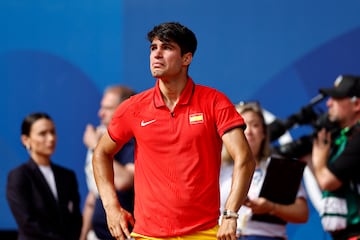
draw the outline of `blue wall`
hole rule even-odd
[[[0,229],[15,229],[16,225],[8,208],[5,198],[5,187],[7,171],[27,160],[27,155],[20,143],[20,124],[23,117],[31,111],[48,111],[53,117],[58,127],[59,143],[53,161],[74,169],[77,173],[83,203],[86,189],[83,167],[86,150],[82,142],[82,136],[86,123],[99,123],[96,114],[103,89],[110,84],[119,83],[126,84],[139,91],[152,87],[154,82],[148,69],[149,46],[145,34],[156,24],[166,21],[178,21],[190,27],[197,34],[199,46],[190,69],[190,74],[196,82],[217,88],[227,94],[234,103],[243,100],[260,100],[263,106],[278,117],[283,119],[296,112],[317,94],[318,88],[331,85],[337,76],[342,73],[360,74],[359,62],[360,50],[360,19],[358,15],[360,3],[356,0],[343,2],[332,0],[290,2],[285,0],[273,1],[245,1],[225,0],[220,2],[212,0],[205,1],[125,0],[87,1],[83,0],[41,1],[4,0],[0,2],[0,106],[3,111],[0,120],[0,152],[1,159],[0,176]],[[321,230],[317,213],[312,206],[311,217],[307,224],[288,226],[290,239],[325,239],[329,237]],[[295,138],[298,134],[295,128],[292,133]]]

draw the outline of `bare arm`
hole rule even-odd
[[[279,217],[288,222],[295,223],[304,223],[308,220],[309,212],[308,206],[306,201],[307,200],[301,197],[298,197],[293,204],[286,205],[282,204],[272,203],[272,206],[270,211],[272,215]]]
[[[81,231],[80,240],[86,240],[89,232],[92,227],[92,226],[91,222],[95,206],[96,196],[93,192],[89,191],[86,199],[83,211],[83,222]]]
[[[128,222],[133,226],[134,220],[130,213],[121,207],[119,202],[117,198],[114,180],[113,158],[114,154],[122,147],[116,144],[110,137],[107,132],[101,137],[99,142],[94,151],[93,158],[93,162],[94,174],[96,182],[103,205],[106,212],[108,226],[111,233],[115,238],[123,240],[130,236],[130,233],[128,229]]]
[[[237,128],[228,132],[223,135],[223,142],[227,150],[234,160],[234,167],[232,179],[232,184],[230,192],[225,205],[225,209],[237,212],[246,199],[249,188],[254,171],[255,167],[255,161],[252,154],[251,150],[246,139],[242,129]]]
[[[230,210],[234,212],[238,212],[239,208],[244,202],[247,196],[248,191],[255,168],[255,161],[253,157],[252,153],[245,136],[243,130],[239,128],[235,128],[228,132],[223,135],[222,139],[225,146],[227,150],[234,160],[234,167],[232,179],[232,183],[229,195],[225,204],[225,209]],[[227,219],[223,219],[220,228],[218,232],[218,239],[222,239],[226,236],[226,239],[236,239],[236,219],[232,218]]]
[[[282,219],[287,222],[296,223],[304,223],[308,220],[309,212],[308,206],[306,201],[307,200],[301,197],[297,197],[293,204],[286,205],[273,202],[265,198],[260,197],[252,200],[247,200],[245,204],[247,207],[251,208],[254,214],[270,214],[278,217]]]

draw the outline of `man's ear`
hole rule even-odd
[[[185,65],[189,65],[191,63],[192,59],[192,54],[193,53],[189,52],[185,54],[184,54],[182,58],[183,58],[183,64]]]
[[[355,107],[356,111],[360,112],[360,98],[358,97],[353,97],[351,100],[353,103]]]

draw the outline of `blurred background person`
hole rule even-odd
[[[18,239],[23,240],[79,240],[82,220],[80,209],[80,196],[78,190],[78,183],[74,172],[51,162],[51,157],[56,149],[57,136],[54,122],[48,114],[39,112],[26,116],[21,125],[21,141],[30,155],[30,159],[25,163],[10,171],[8,175],[6,196],[10,207],[18,226]]]
[[[338,77],[335,81],[333,88],[326,88],[320,89],[320,93],[330,97],[326,103],[328,110],[328,117],[331,122],[336,122],[341,130],[334,135],[332,129],[324,128],[318,132],[317,136],[313,143],[312,156],[313,172],[319,186],[322,191],[322,210],[320,210],[322,224],[325,230],[329,232],[335,240],[350,239],[360,239],[360,176],[359,172],[360,166],[360,76],[345,75]]]
[[[246,124],[245,134],[256,161],[256,167],[248,194],[248,198],[245,202],[245,206],[240,207],[237,228],[237,235],[239,240],[265,240],[286,239],[286,224],[271,223],[262,221],[256,221],[252,219],[252,214],[269,214],[280,218],[286,222],[297,223],[304,223],[308,220],[309,211],[306,199],[306,194],[304,188],[300,186],[295,202],[289,205],[286,205],[271,201],[262,197],[258,197],[265,177],[268,164],[270,160],[271,152],[267,127],[262,110],[258,103],[254,102],[248,103],[240,103],[235,106],[237,110],[245,120]],[[221,204],[223,208],[225,199],[231,186],[231,177],[233,162],[225,147],[223,147],[222,154],[222,165],[220,175]]]
[[[120,85],[114,85],[106,88],[103,95],[98,113],[100,121],[100,125],[96,127],[90,124],[87,125],[83,136],[83,141],[88,150],[87,153],[85,165],[85,169],[88,191],[83,211],[83,226],[80,240],[113,239],[107,227],[106,218],[102,203],[99,197],[93,174],[92,161],[93,150],[102,135],[105,131],[118,105],[131,96],[136,93],[129,87]],[[134,140],[131,140],[125,145],[123,149],[114,156],[114,178],[119,201],[123,204],[126,209],[131,212],[133,211],[133,201],[134,196],[133,189],[134,156]]]

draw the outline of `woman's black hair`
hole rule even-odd
[[[21,135],[24,135],[29,136],[30,134],[31,128],[32,126],[37,120],[42,119],[49,119],[47,120],[53,121],[51,117],[46,113],[42,112],[36,112],[30,114],[25,117],[21,125]]]

